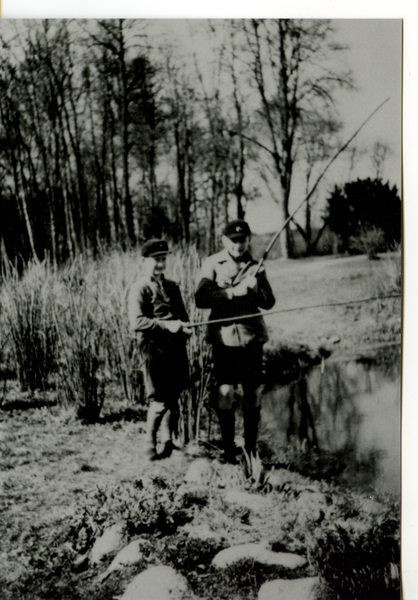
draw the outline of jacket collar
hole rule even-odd
[[[225,247],[219,254],[218,257],[218,261],[216,262],[223,263],[228,261],[232,261],[236,263],[247,263],[253,260],[251,255],[248,250],[237,260],[229,254],[229,253]]]

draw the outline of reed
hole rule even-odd
[[[139,275],[141,261],[139,256],[136,252],[126,253],[113,252],[113,254],[105,255],[98,265],[97,278],[97,284],[100,296],[100,304],[107,321],[106,325],[109,331],[109,356],[113,374],[118,384],[122,386],[125,396],[130,402],[144,404],[145,400],[143,390],[143,380],[140,368],[140,362],[138,345],[134,334],[130,329],[127,311],[127,299],[130,287]]]
[[[59,360],[58,365],[60,383],[59,390],[59,399],[62,404],[76,406],[79,417],[89,422],[94,422],[98,419],[104,402],[106,385],[112,379],[109,367],[109,334],[106,315],[101,306],[96,271],[94,265],[85,264],[80,256],[62,277],[65,284],[65,294],[61,293],[54,307],[54,322],[58,337]]]
[[[3,347],[8,343],[11,356],[22,391],[46,390],[49,378],[56,366],[57,334],[52,318],[54,302],[55,271],[48,259],[40,263],[30,263],[24,275],[20,276],[16,268],[10,265],[3,275],[1,294]]]
[[[200,441],[203,411],[209,405],[212,367],[211,350],[205,339],[206,327],[194,327],[187,343],[187,349],[189,360],[192,387],[183,394],[180,400],[180,422],[185,443],[192,440]],[[173,257],[170,265],[174,279],[178,281],[190,322],[203,321],[203,311],[195,306],[194,296],[197,278],[201,264],[201,260],[195,247],[189,247],[184,250],[177,252]],[[210,410],[208,414],[209,419],[208,434],[210,436]]]

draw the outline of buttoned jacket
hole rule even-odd
[[[147,343],[162,347],[175,339],[176,334],[169,333],[165,327],[165,322],[171,320],[179,320],[187,322],[188,318],[178,285],[174,282],[163,277],[160,282],[148,277],[142,277],[131,287],[128,297],[128,315],[131,327],[137,333],[141,346]],[[184,337],[179,333],[179,337]]]
[[[231,296],[228,290],[233,286],[233,281],[244,267],[257,264],[248,251],[240,259],[236,261],[225,249],[207,258],[202,267],[199,277],[195,297],[198,308],[211,309],[209,320],[228,319],[225,323],[209,323],[207,330],[207,340],[211,343],[218,343],[228,346],[244,346],[255,343],[263,343],[268,340],[267,330],[259,308],[267,310],[274,306],[275,300],[271,287],[264,271],[257,275],[257,290],[250,289],[245,296]],[[235,318],[256,313],[256,316],[243,320],[239,320]]]

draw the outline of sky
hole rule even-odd
[[[6,18],[101,18],[109,17],[174,18],[287,17],[332,18],[343,20],[339,24],[342,38],[351,46],[350,56],[360,92],[348,102],[353,127],[357,127],[381,101],[390,96],[390,100],[364,131],[364,135],[377,134],[388,138],[399,153],[399,84],[400,74],[398,69],[399,49],[398,35],[399,19],[403,19],[404,37],[403,94],[402,112],[403,126],[403,194],[405,211],[404,220],[405,292],[404,309],[403,369],[402,490],[402,571],[404,600],[418,600],[418,510],[418,480],[416,476],[418,449],[417,427],[418,423],[418,389],[416,379],[418,320],[416,307],[418,299],[418,203],[415,198],[418,190],[418,117],[415,104],[418,93],[417,58],[418,54],[417,3],[410,0],[320,0],[311,1],[293,0],[250,0],[215,0],[209,3],[189,0],[156,0],[146,3],[135,0],[75,0],[65,3],[48,0],[1,0],[1,17]],[[395,182],[400,173],[394,155],[394,165],[386,176]],[[353,27],[352,18],[365,20]],[[280,16],[276,13],[280,5]]]
[[[325,199],[335,185],[342,185],[350,180],[377,176],[370,157],[371,150],[375,142],[379,141],[387,145],[390,152],[383,166],[382,178],[400,191],[402,184],[401,155],[402,43],[402,21],[398,19],[370,19],[364,20],[354,19],[338,19],[331,22],[336,31],[336,40],[349,46],[344,55],[344,64],[352,70],[356,89],[352,91],[345,91],[337,94],[339,112],[344,124],[341,136],[344,143],[351,136],[377,107],[388,98],[389,99],[364,127],[349,147],[355,146],[364,153],[357,156],[352,171],[348,154],[341,155],[328,171],[324,182],[318,193],[316,219],[322,214]],[[247,206],[247,218],[255,232],[273,231],[280,227],[281,217],[279,208],[265,194],[262,199]],[[296,209],[305,196],[304,182],[295,177],[293,184],[291,211]],[[302,209],[298,214],[303,218]]]

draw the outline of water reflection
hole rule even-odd
[[[355,361],[341,363],[326,361],[322,370],[319,366],[310,370],[288,385],[276,386],[265,394],[263,400],[263,411],[266,425],[273,434],[273,444],[276,451],[286,449],[310,450],[312,454],[328,456],[330,460],[338,458],[344,462],[337,481],[372,493],[387,493],[399,495],[400,491],[400,368],[388,370],[378,366]]]

